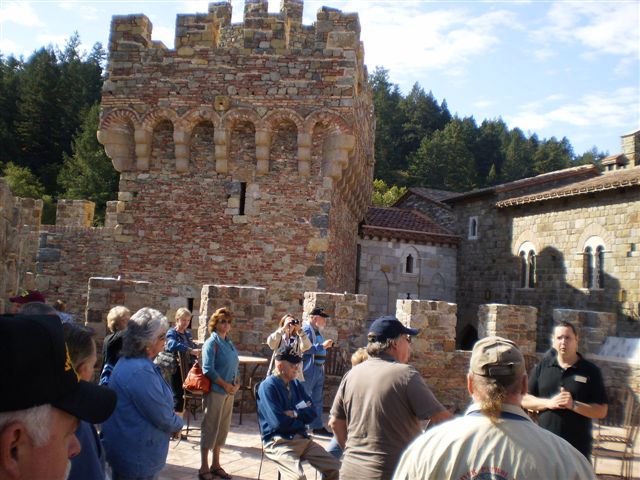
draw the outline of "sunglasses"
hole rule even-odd
[[[300,323],[301,322],[297,319],[294,319],[290,321],[290,324],[293,325],[299,325]]]
[[[231,325],[232,321],[231,320],[223,319],[218,321],[219,324],[227,324]]]
[[[410,344],[412,343],[412,337],[410,335],[406,335],[407,342]]]

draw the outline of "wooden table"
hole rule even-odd
[[[242,425],[242,421],[244,405],[244,397],[245,391],[250,391],[252,396],[253,378],[258,368],[262,365],[266,365],[269,361],[268,358],[239,355],[239,362],[242,369],[241,373],[240,402],[239,421],[239,425]],[[249,376],[247,376],[247,366],[252,365]]]

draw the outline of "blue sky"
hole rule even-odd
[[[620,152],[620,135],[640,128],[640,0],[521,1],[305,0],[303,23],[312,24],[319,8],[324,5],[359,14],[367,64],[370,72],[378,65],[390,69],[390,78],[405,93],[417,82],[440,101],[446,99],[451,112],[463,116],[473,116],[479,124],[483,119],[502,117],[510,128],[519,127],[526,133],[536,133],[542,138],[567,136],[578,155],[594,146],[611,154]],[[86,51],[98,40],[107,46],[111,15],[145,13],[153,23],[153,38],[172,48],[176,13],[206,12],[208,1],[189,1],[51,0],[29,1],[0,0],[0,51],[5,57],[10,54],[27,57],[40,46],[51,44],[62,46],[74,31],[78,31]],[[244,0],[232,0],[234,22],[242,22]],[[278,12],[281,0],[270,0],[269,11]]]

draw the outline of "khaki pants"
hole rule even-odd
[[[202,448],[211,449],[215,447],[219,447],[224,446],[230,427],[234,399],[234,395],[221,394],[213,391],[208,393],[204,397],[204,416],[201,425],[201,440],[200,444]]]
[[[264,445],[264,449],[266,456],[276,463],[281,474],[284,480],[306,480],[301,463],[302,460],[306,460],[317,470],[321,472],[323,478],[328,480],[339,479],[340,462],[326,451],[323,447],[311,440],[300,435],[297,435],[291,440],[279,438],[274,438]]]

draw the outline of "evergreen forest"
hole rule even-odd
[[[43,223],[53,223],[56,199],[86,199],[96,202],[96,224],[103,222],[106,202],[117,197],[118,175],[96,138],[105,54],[102,44],[96,43],[89,52],[82,51],[80,37],[75,32],[63,48],[42,47],[26,59],[0,56],[0,171],[16,196],[44,199]],[[439,101],[416,83],[408,94],[402,95],[398,86],[389,82],[389,71],[378,66],[370,76],[376,115],[374,205],[390,205],[412,185],[462,192],[586,163],[597,163],[607,155],[595,148],[576,156],[568,139],[539,139],[536,134],[526,135],[518,128],[511,129],[500,119],[483,120],[479,125],[473,117],[461,118],[450,113],[445,100]]]

